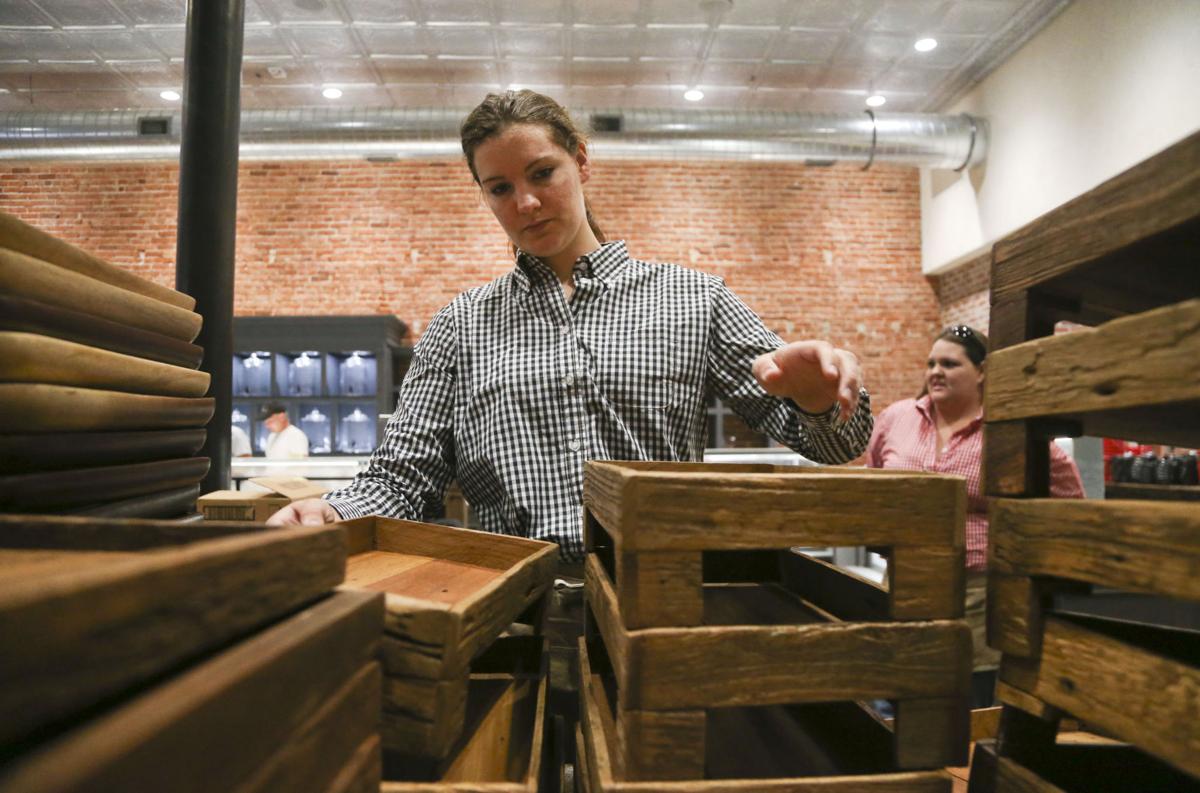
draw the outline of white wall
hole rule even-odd
[[[922,270],[927,274],[951,269],[977,250],[1177,141],[1200,128],[1200,0],[1076,0],[1025,45],[945,113],[967,112],[988,118],[992,128],[987,161],[970,173],[922,172]]]

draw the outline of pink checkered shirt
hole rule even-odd
[[[937,451],[937,432],[928,395],[917,399],[908,399],[892,404],[877,417],[867,452],[869,467],[917,470],[963,476],[967,482],[966,558],[968,571],[986,570],[988,531],[987,506],[980,479],[983,437],[983,412],[952,436],[939,458]],[[1051,443],[1051,476],[1050,491],[1052,496],[1080,498],[1084,495],[1079,472],[1073,461],[1057,444]]]

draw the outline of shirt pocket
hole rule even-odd
[[[698,387],[694,377],[689,375],[689,367],[681,341],[671,328],[658,324],[648,324],[636,329],[614,346],[609,355],[606,370],[602,375],[601,381],[607,396],[619,407],[641,410],[668,410],[679,406],[685,399],[690,390]]]

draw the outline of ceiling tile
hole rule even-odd
[[[835,58],[838,62],[863,63],[889,63],[912,52],[912,37],[878,33],[850,37],[837,52]]]
[[[338,8],[339,0],[257,0],[269,17],[282,24],[295,23],[333,23],[342,21]]]
[[[709,58],[752,59],[765,57],[773,38],[777,34],[773,31],[753,31],[741,30],[731,31],[722,29],[715,33],[709,52]]]
[[[676,30],[650,29],[643,33],[641,55],[662,58],[695,58],[699,56],[704,42],[704,36],[702,31],[693,31],[683,32]]]
[[[376,83],[375,71],[372,61],[366,59],[340,58],[338,59],[323,59],[306,62],[303,66],[304,72],[311,75],[310,81],[324,83],[348,84],[359,83]]]
[[[186,4],[177,0],[135,0],[137,2],[121,3],[122,10],[135,25],[182,25],[186,23]]]
[[[566,97],[554,97],[572,107],[585,108],[595,108],[640,107],[653,106],[666,97],[665,91],[648,91],[644,88],[631,90],[623,87],[582,85],[573,85],[566,93]]]
[[[184,27],[180,27],[160,28],[147,30],[146,33],[163,52],[170,58],[184,58],[186,34]]]
[[[843,35],[832,31],[798,31],[792,30],[783,34],[775,41],[770,53],[770,59],[777,60],[814,62],[825,62],[837,50]]]
[[[26,0],[8,0],[0,4],[0,26],[27,27],[52,26],[56,23],[60,25],[65,24],[79,24],[81,23],[64,22],[55,14],[51,13],[51,18],[39,11],[38,7]],[[50,11],[49,4],[43,4],[47,11]],[[112,10],[108,9],[109,14],[112,15]],[[94,24],[108,24],[102,22]]]
[[[796,7],[805,4],[792,2],[791,0],[736,0],[728,11],[722,16],[721,21],[723,25],[751,25],[780,26],[788,23]]]
[[[560,29],[530,28],[511,28],[505,27],[497,31],[497,39],[502,57],[518,57],[522,56],[535,57],[561,53],[563,49],[563,39],[568,33]]]
[[[575,57],[621,57],[641,53],[642,31],[614,28],[593,28],[579,29],[571,30],[571,51]]]
[[[699,85],[739,85],[748,86],[757,81],[757,73],[763,66],[757,62],[723,61],[708,61],[701,71],[698,80]]]
[[[904,91],[927,94],[933,93],[953,72],[945,69],[921,68],[903,66],[889,70],[875,79],[874,87],[884,93]]]
[[[459,83],[490,84],[498,84],[500,77],[496,62],[487,59],[479,60],[465,60],[439,59],[437,63],[445,77],[445,81],[450,84]]]
[[[435,84],[427,85],[390,85],[386,87],[396,107],[432,107],[452,104],[447,100],[448,93],[443,86]]]
[[[880,70],[866,66],[843,66],[835,65],[826,71],[820,80],[812,84],[811,88],[857,91],[863,91],[864,95],[874,87],[874,79]]]
[[[784,63],[772,62],[761,66],[757,72],[756,84],[760,85],[787,89],[808,88],[815,84],[823,74],[826,69],[825,65],[804,63]]]
[[[814,90],[808,94],[808,101],[805,109],[815,112],[852,112],[866,110],[865,93],[860,93],[824,90]]]
[[[431,83],[437,83],[442,80],[443,72],[441,62],[431,58],[425,59],[405,59],[373,58],[372,62],[384,83],[396,83],[413,84],[426,82]]]
[[[878,5],[878,0],[812,0],[811,2],[797,3],[791,23],[796,28],[834,30],[848,30],[860,16],[873,14]]]
[[[146,62],[113,63],[112,67],[123,76],[137,86],[142,87],[161,89],[171,87],[181,91],[183,80],[183,71],[182,64],[157,61]]]
[[[640,7],[640,0],[605,0],[601,2],[591,2],[577,3],[574,12],[575,17],[574,22],[578,24],[599,25],[610,25],[633,24],[639,22],[638,12]]]
[[[1005,26],[1025,4],[1025,0],[972,0],[968,2],[959,2],[952,7],[942,19],[937,27],[936,34],[961,34],[986,35]]]
[[[647,10],[646,23],[692,24],[706,24],[713,20],[713,13],[706,9],[705,4],[696,0],[646,0]],[[720,3],[714,3],[714,8],[720,8]]]
[[[134,108],[141,105],[140,97],[137,92],[124,90],[114,90],[110,91],[90,91],[85,93],[72,91],[56,91],[38,92],[25,96],[26,103],[25,108],[29,110],[72,110],[80,108],[98,110]]]
[[[420,8],[424,18],[428,22],[489,22],[493,19],[490,0],[413,0]]]
[[[499,21],[505,23],[547,24],[564,22],[561,12],[564,4],[561,0],[500,0],[495,4],[498,11]]]
[[[285,35],[289,35],[305,56],[314,57],[343,57],[349,54],[358,54],[358,48],[349,29],[345,27],[323,26],[296,26],[283,29]],[[255,54],[288,54],[289,51],[281,39],[278,43],[281,52],[258,52]],[[263,49],[276,46],[264,40],[262,44]],[[249,41],[247,41],[247,51],[249,51]]]
[[[127,90],[127,85],[119,75],[104,67],[97,65],[85,67],[63,65],[59,71],[40,71],[32,75],[32,84],[27,79],[21,87],[36,92],[45,91],[70,92]]]
[[[357,24],[368,23],[402,23],[415,22],[417,17],[412,6],[408,0],[341,0],[352,21]]]
[[[462,28],[433,28],[428,31],[430,42],[436,55],[462,56],[485,56],[490,57],[495,55],[495,46],[491,29],[484,27],[464,27]]]
[[[267,87],[290,86],[309,86],[321,81],[313,64],[288,59],[272,62],[244,63],[242,71],[242,88],[263,86]]]
[[[392,55],[406,55],[425,54],[425,32],[417,27],[358,27],[358,32],[369,52],[373,54]]]
[[[0,30],[0,52],[5,60],[22,59],[43,61],[64,60],[87,60],[95,57],[83,39],[52,30]]]
[[[927,0],[883,0],[879,7],[865,24],[865,29],[872,31],[882,31],[914,35],[933,28],[943,14],[944,4]]]
[[[89,32],[88,41],[97,54],[107,60],[126,60],[155,59],[165,57],[152,38],[145,31],[129,31],[100,30]]]
[[[582,85],[596,85],[607,86],[636,84],[632,77],[637,71],[633,63],[624,62],[584,61],[576,60],[570,64],[570,71],[573,82]]]
[[[690,86],[694,81],[694,76],[696,65],[694,61],[669,60],[643,60],[635,63],[631,78],[630,85],[646,84],[653,85]]]
[[[939,36],[938,45],[934,50],[924,53],[918,52],[914,49],[909,49],[903,65],[950,68],[961,64],[983,40],[979,37],[967,36]]]
[[[511,82],[523,85],[558,84],[564,83],[567,70],[563,61],[548,61],[510,60],[505,64]]]

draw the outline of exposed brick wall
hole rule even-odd
[[[822,337],[860,353],[878,409],[917,390],[930,339],[944,320],[931,282],[920,274],[918,173],[910,169],[877,167],[863,174],[857,167],[808,168],[797,164],[596,162],[588,192],[595,214],[610,238],[625,238],[635,256],[687,265],[719,275],[785,339]],[[235,311],[240,315],[395,313],[418,331],[458,292],[504,273],[511,265],[507,241],[481,200],[460,161],[374,163],[322,162],[243,163],[240,172]],[[155,164],[55,164],[0,168],[0,208],[149,278],[172,286],[178,180],[175,166]]]
[[[930,278],[938,298],[941,310],[941,326],[945,327],[954,324],[966,324],[984,333],[988,334],[990,311],[989,295],[991,264],[990,247],[987,252],[943,275]]]

